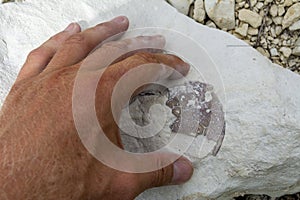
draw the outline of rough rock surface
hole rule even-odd
[[[300,76],[272,63],[252,48],[238,48],[248,44],[227,33],[201,25],[182,15],[162,0],[141,1],[137,0],[102,0],[46,1],[32,0],[19,4],[5,4],[0,6],[0,24],[6,28],[0,29],[0,38],[6,43],[7,51],[1,52],[3,59],[0,63],[0,90],[0,99],[3,100],[16,76],[29,51],[40,44],[46,39],[66,26],[69,22],[74,21],[87,20],[91,26],[119,14],[128,15],[131,21],[131,28],[150,26],[168,27],[186,34],[203,46],[216,64],[226,92],[226,100],[223,104],[225,109],[226,119],[226,136],[220,151],[216,158],[210,155],[200,160],[194,162],[195,168],[194,176],[189,182],[181,186],[171,186],[149,190],[138,197],[139,200],[164,199],[170,200],[177,199],[227,199],[247,193],[262,193],[272,196],[278,196],[289,193],[300,191],[300,142],[300,96],[299,92],[300,84]],[[190,53],[197,55],[197,51]],[[165,17],[160,17],[163,12]],[[192,63],[200,65],[202,63]]]
[[[211,20],[212,20],[221,28],[223,28],[229,30],[233,29],[235,26],[235,20],[234,11],[235,1],[233,0],[206,0],[204,1],[205,5],[205,9],[207,13]]]
[[[203,0],[196,0],[194,4],[194,9],[193,18],[199,22],[204,22],[204,21],[206,14],[204,7],[204,3]]]
[[[298,21],[297,21],[290,26],[289,29],[289,30],[294,31],[295,30],[299,30],[300,28],[300,20]]]
[[[293,54],[299,56],[300,56],[300,38],[296,41],[295,45],[295,49],[294,47]]]
[[[243,10],[239,11],[239,15],[238,16],[240,20],[247,23],[251,25],[252,27],[257,28],[261,25],[262,21],[262,17],[258,14],[254,12],[250,11],[246,9],[241,9]]]
[[[279,50],[282,48],[294,48],[295,43],[300,35],[300,22],[298,18],[299,13],[296,9],[295,5],[299,4],[300,0],[235,0],[235,28],[227,31],[238,38],[243,40],[250,45],[258,50],[262,54],[267,57],[273,62],[300,74],[300,57],[292,54],[288,57]],[[190,9],[189,16],[201,23],[213,28],[217,28],[226,31],[224,28],[217,27],[211,20],[209,16],[202,21],[197,19],[196,11],[198,10],[196,3],[191,5]],[[291,23],[289,27],[283,27],[284,18]],[[239,14],[241,10],[244,15],[240,21]],[[249,32],[245,33],[246,25],[244,24],[249,24],[248,31]],[[274,48],[279,53],[273,56],[272,51],[274,54]],[[256,24],[257,28],[255,28],[250,24]]]
[[[190,7],[190,6],[193,2],[195,0],[168,0],[168,2],[172,5],[180,12],[186,15],[188,14]]]
[[[296,22],[300,19],[300,3],[297,3],[295,4],[288,9],[283,19],[282,25],[283,23],[283,28],[289,27],[291,25]]]

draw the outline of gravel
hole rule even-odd
[[[300,63],[299,42],[296,43],[300,35],[300,0],[237,0],[233,1],[223,0],[195,0],[189,8],[189,16],[197,21],[210,27],[220,29],[228,32],[246,42],[265,56],[269,58],[273,62],[296,73],[300,73]],[[234,14],[235,18],[235,26],[233,29],[231,26],[225,27],[223,23],[221,28],[220,23],[215,19],[220,19],[220,13],[216,12],[222,3],[227,3],[235,3],[234,8],[234,13],[229,13],[228,16]],[[205,10],[205,6],[209,1],[210,7],[209,12]],[[229,8],[227,12],[231,12]],[[214,13],[210,11],[214,9]]]

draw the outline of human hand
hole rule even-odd
[[[51,38],[38,48],[30,53],[13,86],[2,108],[0,115],[0,199],[133,199],[148,188],[185,182],[191,177],[193,170],[191,163],[184,157],[179,158],[176,162],[156,171],[143,173],[131,173],[119,171],[110,167],[95,159],[83,145],[77,133],[73,118],[72,107],[72,102],[74,82],[78,71],[82,64],[90,57],[89,53],[101,42],[114,35],[127,30],[128,26],[128,19],[124,17],[118,17],[111,21],[103,23],[82,32],[78,24],[73,23],[64,31]],[[96,111],[99,122],[104,132],[111,142],[122,149],[122,144],[117,125],[113,117],[111,105],[111,98],[114,86],[125,73],[138,66],[149,63],[156,63],[163,68],[163,64],[175,69],[183,75],[188,74],[189,66],[176,56],[156,53],[138,52],[128,55],[107,67],[106,59],[112,52],[124,49],[128,45],[137,45],[145,42],[151,44],[153,48],[162,48],[164,38],[157,36],[151,37],[139,37],[129,40],[111,42],[99,48],[95,53],[101,62],[96,69],[86,69],[86,78],[93,77],[94,72],[100,70],[102,75],[96,93]],[[150,81],[156,79],[160,68],[155,68],[145,71],[142,78]],[[167,70],[164,74],[164,78],[169,78],[173,74]],[[140,77],[132,79],[133,86],[140,81]],[[126,103],[121,100],[120,105]],[[139,165],[139,163],[132,163],[132,165]]]

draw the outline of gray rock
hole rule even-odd
[[[276,48],[271,48],[270,51],[271,56],[275,57],[273,56],[279,56],[279,54]]]

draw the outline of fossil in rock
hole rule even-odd
[[[167,106],[171,109],[175,119],[170,126],[171,132],[174,133],[186,134],[195,137],[199,135],[204,135],[208,140],[212,140],[216,143],[212,151],[213,156],[217,154],[221,146],[225,133],[225,123],[224,114],[221,103],[216,95],[213,91],[213,86],[197,81],[191,81],[184,84],[167,88],[161,85],[155,84],[148,85],[143,91],[131,99],[131,103],[137,100],[139,101],[138,108],[135,106],[130,106],[130,110],[131,116],[135,123],[141,126],[146,126],[149,122],[149,110],[153,103],[165,104]]]
[[[208,140],[212,140],[216,142],[216,144],[213,150],[213,155],[217,154],[220,148],[225,135],[225,123],[224,114],[221,103],[216,95],[213,91],[213,86],[197,81],[189,82],[179,86],[172,87],[168,89],[169,93],[168,99],[166,105],[172,109],[172,113],[176,116],[176,120],[172,123],[170,127],[172,132],[192,135],[193,136],[202,135],[206,136]]]

